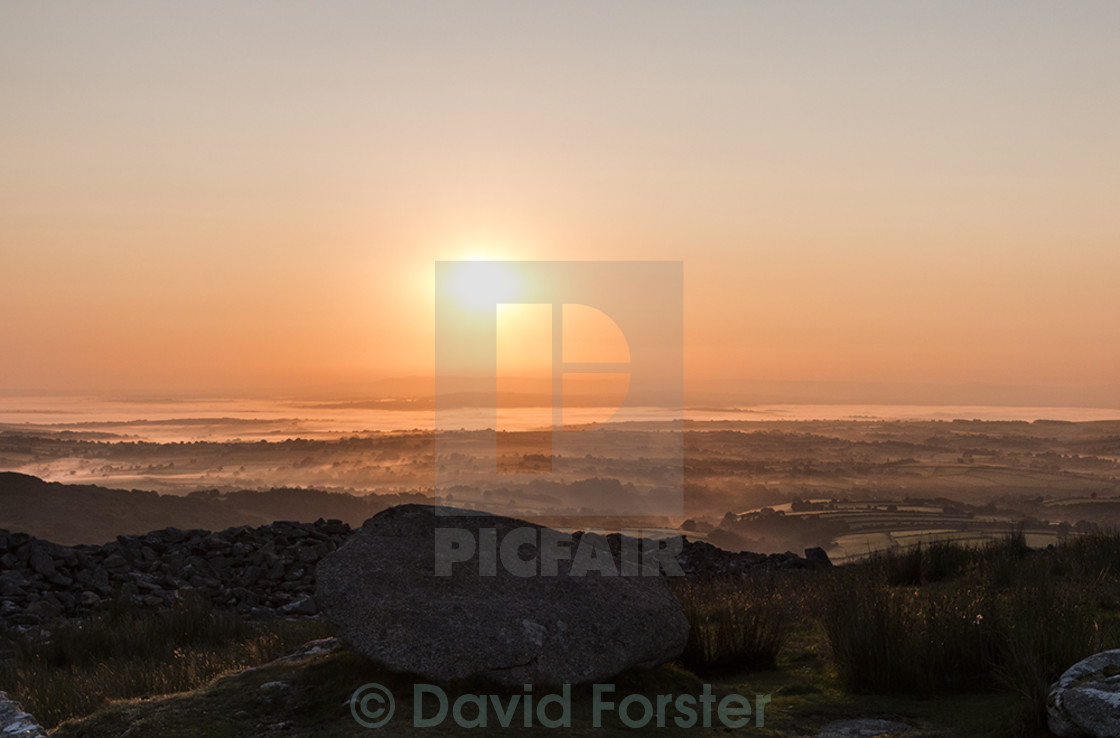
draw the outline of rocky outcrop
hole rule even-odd
[[[1120,738],[1120,649],[1097,653],[1073,665],[1051,686],[1047,701],[1048,724],[1051,732],[1060,737],[1097,738]]]
[[[169,528],[140,535],[122,536],[105,546],[63,546],[36,539],[25,534],[0,531],[0,627],[25,628],[41,626],[60,616],[72,617],[107,607],[115,597],[124,597],[132,607],[160,607],[174,602],[187,587],[207,594],[216,605],[233,607],[247,616],[311,615],[319,611],[313,599],[316,564],[351,535],[349,526],[336,520],[311,523],[278,522],[257,528],[241,527],[215,532]]]
[[[516,519],[479,513],[445,515],[450,510],[418,505],[393,507],[368,520],[347,543],[320,563],[316,597],[344,643],[353,651],[388,668],[442,681],[482,676],[507,685],[580,683],[606,680],[631,667],[651,667],[677,657],[686,644],[689,626],[679,603],[655,568],[653,575],[601,575],[602,568],[579,575],[579,553],[557,558],[550,572],[544,573],[544,543],[537,548],[541,572],[528,573],[512,559],[485,561],[486,537],[505,546],[506,536],[525,533],[529,549],[548,536],[563,537],[561,533]],[[478,556],[458,558],[454,567],[439,554],[452,548],[439,543],[439,532],[451,529],[463,535],[460,546],[477,546]],[[609,556],[600,537],[598,554]],[[591,539],[579,539],[580,550]]]
[[[278,522],[254,528],[244,526],[216,532],[167,528],[140,535],[124,535],[105,545],[62,546],[23,534],[0,530],[0,628],[26,629],[42,626],[56,617],[77,617],[108,606],[114,597],[124,597],[131,607],[160,607],[176,600],[183,589],[192,588],[207,594],[216,605],[232,607],[251,617],[314,615],[319,611],[314,599],[315,569],[319,561],[351,537],[351,527],[337,520],[320,521],[313,523]],[[827,556],[811,552],[808,559],[789,552],[782,554],[731,553],[704,542],[686,541],[677,546],[680,571],[692,578],[744,577],[757,568],[804,570],[826,567]],[[605,536],[616,559],[621,547],[621,535]]]
[[[806,549],[807,557],[802,557],[792,552],[765,554],[746,552],[730,552],[703,541],[691,541],[685,543],[678,559],[684,574],[692,578],[733,578],[746,576],[750,572],[759,568],[787,570],[809,570],[833,567],[823,549]]]

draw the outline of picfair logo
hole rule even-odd
[[[632,484],[620,491],[605,481],[602,490],[582,490],[594,503],[580,505],[581,513],[595,515],[679,515],[682,507],[683,263],[652,261],[444,261],[435,265],[436,447],[436,495],[454,505],[467,489],[521,488],[550,475],[559,480],[575,480],[591,459],[605,453],[624,460],[635,456],[624,435],[607,436],[605,422],[655,421],[660,432],[643,437],[647,462],[658,470],[656,483]],[[524,512],[516,494],[485,501],[490,511]],[[484,429],[467,434],[465,417]]]

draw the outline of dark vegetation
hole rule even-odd
[[[898,691],[926,694],[984,689],[1005,689],[1021,697],[1024,721],[1033,728],[1045,723],[1045,697],[1050,685],[1071,665],[1095,652],[1120,645],[1120,534],[1097,534],[1069,539],[1050,550],[1029,549],[1020,534],[971,551],[944,543],[918,548],[902,554],[881,554],[839,571],[829,585],[824,624],[841,676],[852,689],[877,692]]]
[[[60,621],[52,625],[49,639],[12,634],[0,635],[0,689],[19,702],[47,728],[64,720],[90,714],[110,701],[172,693],[198,688],[224,672],[259,665],[307,641],[330,634],[329,626],[312,620],[279,620],[249,623],[231,609],[216,608],[204,597],[189,597],[171,609],[135,611],[125,605],[128,599],[121,597],[110,611],[76,621]]]
[[[976,549],[940,543],[872,557],[866,561],[829,570],[754,569],[746,577],[672,581],[691,624],[691,638],[677,668],[621,677],[635,689],[656,688],[663,680],[707,681],[775,691],[772,735],[795,735],[819,716],[849,705],[841,716],[864,716],[876,709],[921,716],[923,700],[934,699],[940,710],[1005,711],[987,717],[997,728],[975,728],[969,735],[1034,735],[1043,723],[1046,690],[1066,668],[1091,653],[1120,644],[1120,534],[1094,534],[1071,539],[1049,550],[1030,549],[1017,534]],[[315,620],[244,621],[236,613],[212,606],[203,598],[189,598],[171,610],[135,612],[121,606],[91,618],[54,624],[49,641],[8,636],[0,664],[0,685],[48,725],[93,712],[108,701],[201,688],[216,676],[261,663],[307,640],[329,634],[329,627]],[[316,678],[343,688],[344,676],[320,674]],[[914,718],[931,730],[944,716]],[[333,718],[343,722],[348,717],[340,707]],[[121,708],[134,717],[142,706]]]
[[[714,579],[674,582],[674,590],[681,602],[690,625],[689,641],[680,659],[682,665],[702,676],[720,676],[749,670],[773,668],[789,634],[791,623],[798,614],[797,604],[800,599],[793,590],[791,580],[772,571],[755,573],[740,581]]]
[[[827,646],[829,667],[842,688],[852,694],[957,699],[970,694],[1005,694],[1011,701],[1007,735],[1035,735],[1045,724],[1045,699],[1050,686],[1070,666],[1093,653],[1120,646],[1120,534],[1100,533],[1071,538],[1048,550],[1030,549],[1020,532],[977,548],[940,541],[906,551],[875,554],[869,560],[827,571],[757,572],[741,581],[681,582],[676,587],[693,629],[681,664],[705,677],[775,668],[796,633],[820,633]]]

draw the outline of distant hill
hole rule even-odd
[[[103,544],[123,534],[136,534],[167,527],[219,530],[240,525],[260,526],[279,520],[311,522],[319,518],[337,518],[355,527],[386,507],[411,502],[431,502],[421,494],[399,494],[358,496],[310,489],[288,488],[238,492],[198,491],[185,496],[160,494],[150,491],[114,489],[91,485],[67,485],[13,472],[0,472],[0,529],[26,533],[61,544]]]

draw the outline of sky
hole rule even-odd
[[[1120,43],[1120,4],[1113,2],[966,1],[504,2],[3,2],[0,8],[0,391],[232,392],[362,386],[382,378],[432,375],[433,367],[433,267],[439,259],[683,261],[686,389],[745,381],[949,385],[967,383],[1085,388],[1120,384]]]

